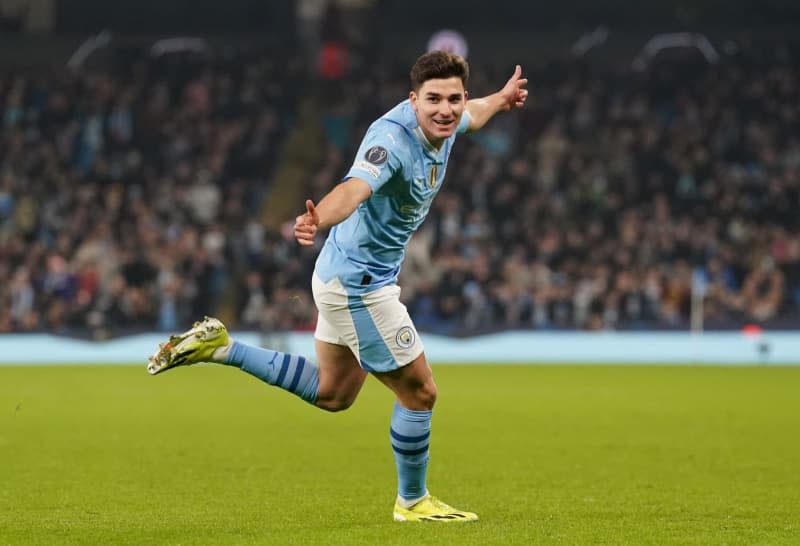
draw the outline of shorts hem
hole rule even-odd
[[[399,364],[397,360],[393,360],[394,366],[383,369],[379,369],[368,364],[370,371],[377,373],[386,373],[398,370],[407,366],[414,362],[418,357],[424,353],[424,349],[425,348],[421,347],[418,353],[412,358],[403,364]],[[362,362],[362,368],[364,365]],[[381,368],[385,368],[382,365]]]
[[[318,340],[322,342],[327,343],[334,345],[347,347],[347,344],[337,339],[329,338],[315,334],[314,336],[313,336],[315,340]]]

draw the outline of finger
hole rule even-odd
[[[305,241],[310,243],[314,242],[316,231],[309,232],[296,232],[295,237],[300,241]]]
[[[294,230],[296,232],[313,233],[317,231],[317,226],[313,223],[308,221],[298,224],[296,224]]]
[[[314,225],[313,219],[310,215],[306,214],[301,215],[296,218],[295,226],[306,225]]]
[[[310,233],[314,232],[312,231],[314,226],[306,223],[301,223],[303,224],[296,224],[293,230],[296,236],[299,233]]]
[[[517,86],[522,86],[527,85],[528,81],[528,79],[526,78],[521,78],[523,79],[518,79],[516,83],[519,85]]]
[[[309,199],[309,200],[306,201],[306,207],[308,214],[312,215],[312,217],[315,213],[315,207],[313,201]]]
[[[310,245],[314,243],[314,233],[304,233],[295,231],[295,236],[296,240],[302,245],[306,246]]]
[[[520,78],[522,73],[522,70],[521,65],[517,64],[515,67],[515,70],[511,78],[511,80],[516,80]]]

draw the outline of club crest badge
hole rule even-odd
[[[409,348],[414,344],[415,340],[415,334],[412,328],[408,326],[405,326],[398,331],[396,335],[396,341],[399,346],[403,348]]]

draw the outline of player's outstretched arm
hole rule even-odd
[[[526,78],[522,78],[522,69],[520,65],[516,65],[515,71],[504,87],[497,92],[485,97],[468,100],[466,106],[470,119],[469,131],[475,131],[483,127],[496,113],[523,107],[528,96],[528,90],[524,88],[528,81]]]
[[[332,190],[315,206],[312,200],[306,200],[306,213],[297,216],[294,231],[298,243],[304,246],[310,246],[314,244],[314,239],[318,230],[330,227],[341,222],[351,215],[358,205],[369,197],[372,191],[368,183],[363,180],[353,177],[338,185]]]

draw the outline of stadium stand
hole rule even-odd
[[[245,49],[217,54],[178,53],[155,57],[143,49],[123,63],[81,70],[51,71],[43,75],[5,73],[0,80],[2,126],[0,140],[0,278],[9,279],[0,285],[0,332],[49,331],[102,338],[142,330],[175,330],[197,316],[218,311],[226,285],[237,271],[259,266],[261,250],[261,202],[268,186],[270,170],[277,161],[282,136],[292,122],[295,100],[304,83],[298,60],[282,52]]]
[[[799,56],[794,45],[771,43],[761,47],[743,41],[730,46],[715,65],[690,54],[658,59],[645,69],[572,58],[525,64],[533,99],[523,115],[499,119],[480,134],[463,138],[455,150],[445,184],[424,227],[411,244],[401,278],[402,294],[420,329],[459,336],[502,329],[689,329],[694,298],[700,298],[705,329],[730,329],[754,322],[766,327],[795,328],[800,322],[800,242],[796,209],[800,203]],[[102,338],[140,330],[176,330],[197,317],[231,306],[230,323],[238,328],[270,331],[312,327],[315,313],[308,287],[315,254],[294,244],[289,223],[262,221],[263,200],[274,183],[270,175],[282,159],[281,141],[293,127],[298,101],[315,110],[305,117],[321,120],[322,131],[309,142],[316,154],[303,156],[307,196],[317,200],[346,171],[365,125],[408,93],[404,63],[353,63],[348,79],[311,84],[297,59],[272,51],[223,59],[185,57],[156,60],[143,55],[119,69],[45,74],[5,73],[0,80],[0,279],[0,332],[50,331]],[[499,67],[475,64],[470,89],[479,95],[507,76]]]

